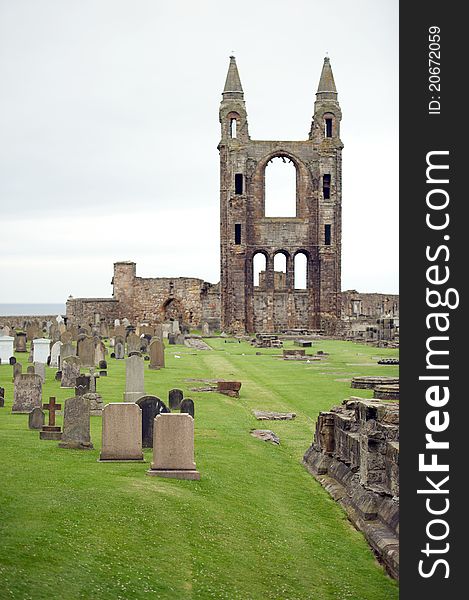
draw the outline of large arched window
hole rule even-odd
[[[308,264],[306,253],[300,252],[295,255],[294,264],[294,285],[295,289],[307,289],[307,277],[308,271],[307,262]]]
[[[266,166],[265,171],[265,217],[295,217],[296,215],[297,177],[296,168],[293,162],[288,157],[282,156],[271,158]]]
[[[286,287],[287,259],[286,254],[279,252],[274,256],[274,289],[285,289]]]
[[[252,264],[253,262],[253,286],[258,287],[265,288],[266,263],[267,264],[266,256],[263,253],[259,252],[253,256]]]

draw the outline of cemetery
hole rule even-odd
[[[0,363],[0,429],[3,457],[0,469],[2,513],[0,559],[5,597],[186,598],[347,598],[389,600],[397,597],[398,550],[375,532],[383,532],[379,514],[388,517],[388,532],[397,525],[398,400],[376,400],[376,390],[398,393],[398,365],[380,365],[377,361],[398,357],[396,349],[371,347],[357,342],[312,338],[311,354],[322,351],[321,361],[283,360],[276,344],[260,351],[246,338],[232,338],[214,333],[202,340],[212,350],[208,352],[153,336],[146,353],[141,351],[134,331],[126,332],[118,324],[107,338],[68,325],[60,347],[47,338],[26,340],[26,351],[40,352],[41,368],[26,373],[16,365],[26,363],[23,337],[11,329],[12,344],[18,337],[21,351],[13,351]],[[360,451],[360,418],[368,429],[371,422],[388,436],[387,463],[377,468],[376,458],[368,458],[370,469]],[[368,514],[353,522],[364,501],[351,477],[355,471],[362,481],[388,489],[388,500],[367,498]],[[298,353],[298,345],[286,336],[281,341],[286,355]],[[208,388],[194,388],[194,381],[212,382]],[[118,340],[119,356],[110,358]],[[379,555],[380,545],[386,547],[386,558]]]

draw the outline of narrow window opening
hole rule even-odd
[[[243,192],[243,174],[241,174],[237,173],[236,175],[235,173],[235,194],[239,195],[244,193]]]
[[[331,138],[332,136],[332,126],[333,122],[332,118],[326,118],[325,121],[325,133],[326,137]]]
[[[234,139],[238,138],[237,137],[237,119],[233,118],[230,121],[230,137]]]
[[[253,258],[253,287],[265,287],[265,283],[266,267],[267,263],[266,256],[262,253],[256,253]]]
[[[287,258],[286,255],[280,252],[274,256],[274,289],[285,289],[286,287]]]
[[[241,224],[235,224],[235,245],[240,245],[241,243]]]
[[[325,174],[323,177],[323,198],[326,199],[330,199],[331,174]]]
[[[325,245],[331,245],[331,226],[330,224],[326,224],[325,226],[324,233],[324,241]]]
[[[307,256],[301,252],[295,255],[294,262],[294,289],[307,289]]]

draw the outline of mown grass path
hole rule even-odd
[[[352,393],[347,380],[353,375],[397,374],[397,367],[379,367],[372,356],[395,356],[397,351],[376,349],[345,342],[323,341],[314,347],[331,353],[324,361],[307,363],[279,360],[274,350],[263,350],[259,357],[249,345],[210,340],[215,351],[198,352],[179,346],[166,347],[167,369],[145,372],[146,392],[167,400],[168,389],[179,386],[196,404],[195,432],[196,462],[202,478],[199,482],[168,480],[144,476],[149,464],[98,464],[102,418],[92,417],[93,451],[60,450],[55,442],[40,441],[37,432],[27,430],[27,415],[10,415],[13,385],[10,365],[0,365],[0,385],[6,388],[7,404],[0,411],[0,598],[120,599],[160,598],[164,599],[295,600],[397,600],[398,588],[375,560],[362,535],[353,529],[342,511],[301,465],[301,457],[310,444],[318,411],[328,409]],[[109,360],[109,377],[99,379],[98,388],[105,402],[122,401],[125,377],[124,361]],[[189,391],[204,383],[188,382],[188,378],[221,378],[242,380],[241,399],[233,399],[214,393]],[[297,412],[296,420],[289,422],[256,422],[250,411],[255,408]],[[43,400],[54,394],[60,402],[71,395],[54,381],[54,370],[48,368]],[[278,448],[248,435],[251,428],[270,428],[282,439]],[[16,355],[26,371],[27,354]],[[151,460],[151,451],[144,451],[147,462]]]

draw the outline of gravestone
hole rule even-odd
[[[142,441],[141,435],[142,427],[142,412],[139,406],[134,403],[112,403],[105,406],[102,412],[102,447],[99,461],[138,461],[143,462]]]
[[[60,369],[62,366],[62,362],[63,364],[64,359],[70,356],[76,356],[76,348],[72,343],[71,341],[67,342],[64,342],[60,348]]]
[[[60,440],[62,436],[61,428],[55,425],[55,415],[56,411],[60,411],[62,407],[61,404],[56,404],[56,400],[54,396],[49,398],[49,403],[41,405],[43,409],[48,410],[49,414],[48,425],[44,425],[41,431],[39,436],[41,440]]]
[[[63,345],[61,341],[56,341],[52,346],[50,356],[50,367],[55,368],[60,368],[60,356],[61,346]]]
[[[159,338],[153,338],[149,346],[150,360],[149,369],[159,369],[165,367],[164,352],[164,346],[162,340]]]
[[[18,362],[13,365],[13,373],[12,382],[14,383],[16,377],[22,373],[22,364]]]
[[[106,370],[107,368],[107,364],[106,360],[101,360],[98,365],[99,367],[99,369]]]
[[[84,390],[83,393],[87,393],[90,392],[90,379],[91,379],[90,375],[79,374],[76,378],[75,388],[81,387]]]
[[[36,362],[34,364],[34,372],[40,376],[43,384],[45,381],[45,364]]]
[[[29,413],[36,407],[41,407],[42,391],[42,382],[40,376],[33,373],[26,374],[21,374],[16,377],[14,384],[14,400],[12,408],[12,413]]]
[[[179,410],[183,399],[183,394],[182,390],[178,389],[171,389],[169,392],[169,406],[170,410]]]
[[[45,421],[45,415],[43,410],[39,407],[35,407],[29,414],[28,421],[28,425],[29,429],[36,430],[40,430],[43,428]]]
[[[72,333],[69,331],[62,331],[60,337],[60,341],[64,344],[71,343],[72,341]]]
[[[19,332],[16,334],[15,343],[15,348],[16,352],[27,352],[27,347],[26,343],[27,341],[25,332]]]
[[[186,398],[181,402],[180,409],[180,413],[186,413],[190,415],[193,419],[195,416],[195,408],[194,403],[192,399]]]
[[[126,359],[126,385],[124,395],[124,402],[135,402],[140,398],[145,395],[144,386],[144,362],[142,357],[137,355],[132,355]]]
[[[124,338],[121,336],[115,338],[114,354],[116,359],[120,360],[124,359],[125,355],[125,349]]]
[[[32,345],[33,343],[33,363],[41,363],[46,364],[48,358],[50,354],[50,340],[43,338],[38,338],[33,340]]]
[[[10,357],[14,356],[14,338],[11,336],[0,336],[0,364],[9,364]]]
[[[202,326],[202,335],[205,336],[209,336],[210,334],[210,328],[208,322],[204,322]]]
[[[39,329],[37,325],[38,324],[31,324],[27,326],[26,331],[27,340],[31,342],[33,339],[37,337],[39,333]]]
[[[55,375],[55,380],[57,381],[61,381],[62,377],[62,371],[60,370],[58,370]]]
[[[90,436],[90,400],[85,396],[76,396],[65,400],[65,404],[63,422],[63,431],[61,440],[58,447],[73,449],[93,449]]]
[[[3,387],[0,387],[0,407],[4,407],[5,397],[4,399],[5,391]]]
[[[97,393],[90,392],[85,394],[84,393],[84,397],[89,399],[90,403],[90,414],[93,416],[102,416],[102,411],[104,406],[103,401],[101,395]]]
[[[98,341],[95,347],[94,364],[98,365],[105,360],[106,351],[106,347],[102,341]]]
[[[139,352],[140,350],[140,338],[134,333],[130,333],[127,338],[127,353],[129,356],[131,352]]]
[[[136,402],[140,407],[142,411],[142,443],[143,447],[149,448],[153,447],[153,430],[154,420],[157,415],[161,413],[169,413],[170,411],[162,401],[155,396],[148,395],[141,398]]]
[[[95,346],[93,338],[90,336],[86,336],[77,342],[77,353],[80,359],[82,367],[94,367]]]
[[[147,471],[147,475],[170,478],[200,480],[200,474],[196,469],[194,458],[194,420],[190,415],[173,413],[158,414],[154,421],[153,440],[153,457],[151,468]]]
[[[175,333],[169,332],[168,335],[168,341],[169,345],[176,345],[177,341],[177,334]]]
[[[17,362],[15,357],[13,356],[11,356],[9,360],[9,364],[12,366],[16,364],[16,362]]]
[[[81,364],[79,358],[75,356],[70,356],[63,360],[62,369],[61,388],[72,388],[76,386],[76,379],[80,374],[80,368]]]
[[[27,374],[35,374],[35,367],[31,365],[27,367]]]

